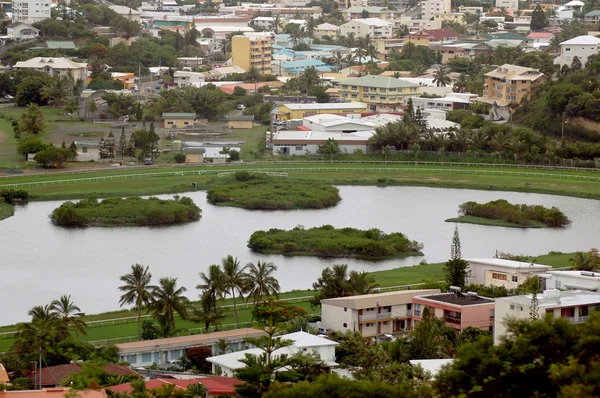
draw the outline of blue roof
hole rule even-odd
[[[335,45],[317,45],[313,44],[312,46],[311,44],[311,49],[315,51],[336,51],[348,50],[348,48],[343,46]]]

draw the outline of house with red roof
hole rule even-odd
[[[464,36],[460,34],[449,28],[440,28],[442,29],[423,30],[423,33],[428,35],[431,37],[430,41],[444,41],[457,40]]]
[[[74,374],[80,373],[83,369],[81,365],[76,363],[67,364],[41,368],[41,381],[42,387],[60,387],[62,381]],[[104,366],[104,370],[111,374],[120,375],[137,375],[137,372],[123,365],[108,364]],[[29,378],[34,385],[39,385],[40,375],[40,370],[38,369],[32,371],[23,371],[24,376]]]
[[[40,390],[21,390],[0,392],[0,397],[5,398],[64,398],[71,395],[75,398],[107,398],[107,393],[103,390],[82,390],[71,393],[69,388],[44,388]]]
[[[158,378],[146,382],[146,389],[148,390],[159,389],[166,385],[174,385],[176,390],[186,390],[190,384],[200,383],[206,387],[208,391],[208,398],[216,397],[220,395],[226,395],[235,396],[235,386],[244,383],[236,378],[217,376],[198,376],[200,377],[189,379],[170,379]],[[106,388],[114,392],[118,392],[130,394],[133,392],[133,388],[130,383],[126,383]]]
[[[531,40],[531,42],[534,48],[541,47],[549,46],[551,40],[554,35],[554,33],[543,30],[542,31],[532,32],[526,37]]]

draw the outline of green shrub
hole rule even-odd
[[[484,204],[480,204],[472,201],[463,203],[459,207],[459,213],[466,216],[471,216],[489,219],[500,220],[507,222],[524,226],[530,225],[534,221],[541,223],[549,227],[560,227],[568,225],[570,221],[565,214],[555,207],[549,208],[538,205],[512,204],[505,200],[496,200]]]
[[[178,153],[173,155],[173,160],[177,163],[185,163],[186,159],[186,158],[185,154],[182,153]]]

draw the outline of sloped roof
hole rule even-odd
[[[13,67],[17,69],[22,68],[32,68],[37,69],[49,66],[55,69],[78,69],[87,67],[87,63],[78,63],[70,60],[66,58],[48,57],[37,57],[24,61],[17,62]]]
[[[67,396],[71,396],[70,388],[44,388],[40,390],[27,390],[5,391],[0,394],[0,396],[7,398],[63,398]],[[80,398],[107,398],[106,390],[100,389],[102,390],[79,390],[73,396]]]
[[[230,395],[235,393],[235,385],[244,383],[236,378],[218,376],[204,376],[195,378],[182,380],[183,379],[154,379],[146,382],[146,388],[149,390],[162,387],[164,385],[174,385],[176,390],[186,390],[189,384],[193,384],[200,383],[207,387],[209,395],[213,395],[226,394]],[[114,392],[118,392],[130,394],[133,392],[133,388],[130,383],[121,384],[109,387],[107,388]]]
[[[531,39],[540,38],[549,38],[553,36],[554,34],[550,32],[532,32],[526,37]]]
[[[192,119],[196,118],[196,114],[194,113],[186,113],[166,112],[162,114],[163,119],[164,118],[170,118],[187,119],[192,118]]]
[[[594,10],[592,11],[591,11],[585,14],[586,17],[591,16],[600,16],[600,10]]]
[[[380,306],[389,306],[405,304],[411,302],[413,297],[429,294],[440,294],[440,289],[421,289],[419,290],[410,290],[391,292],[380,293],[334,298],[321,300],[322,305],[323,304],[331,305],[339,307],[345,307],[353,309],[357,309],[374,308],[379,301]]]
[[[406,88],[419,87],[418,85],[401,80],[391,77],[368,75],[354,79],[346,80],[341,83],[342,85],[346,85],[366,87],[389,88]]]
[[[67,364],[41,368],[42,382],[42,386],[57,386],[61,384],[62,380],[66,379],[72,374],[80,373],[82,370],[81,364]],[[104,368],[107,372],[119,375],[124,375],[137,374],[134,370],[122,365],[109,364],[104,366]],[[37,370],[35,371],[23,371],[24,375],[33,381],[35,379],[39,380],[39,374]]]
[[[388,27],[393,25],[391,23],[381,19],[377,18],[365,18],[363,19],[353,19],[349,22],[356,22],[364,24],[371,26],[384,27]]]
[[[6,370],[2,363],[0,363],[0,384],[4,384],[10,382],[10,380]]]
[[[337,26],[329,23],[324,23],[319,25],[315,28],[318,30],[333,30],[337,31],[341,29]]]
[[[74,42],[72,41],[47,41],[45,46],[49,49],[75,49],[77,48]]]
[[[594,36],[582,35],[560,43],[560,45],[595,45],[600,44],[600,38],[598,38]]]
[[[355,14],[360,13],[364,10],[371,14],[375,14],[388,13],[392,12],[390,10],[384,7],[368,6],[354,6],[349,8],[342,12]]]
[[[423,32],[430,35],[431,36],[436,40],[440,40],[448,38],[461,37],[462,35],[449,28],[442,28],[440,29],[424,30]]]

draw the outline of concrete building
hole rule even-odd
[[[414,96],[419,92],[419,86],[405,81],[390,77],[376,76],[368,75],[362,77],[342,81],[340,85],[341,99],[348,101],[359,101],[368,105],[368,111],[389,112],[393,112],[402,111],[404,105],[409,97]]]
[[[15,22],[7,27],[7,35],[9,39],[18,40],[28,40],[37,38],[39,35],[39,30],[28,24],[21,22]]]
[[[232,350],[245,349],[249,345],[243,341],[246,338],[258,337],[266,334],[264,331],[250,328],[244,328],[228,331],[223,331],[201,334],[136,342],[117,344],[120,361],[129,363],[134,367],[148,367],[154,364],[161,366],[166,364],[169,361],[175,361],[180,359],[185,353],[188,348],[196,346],[208,346],[214,353],[218,353],[218,349],[215,344],[220,339],[224,339],[229,343]]]
[[[274,23],[275,19],[274,17],[266,17],[260,16],[262,17],[257,17],[253,19],[252,20],[252,25],[253,25],[262,29],[265,30],[271,31],[272,28]]]
[[[464,109],[470,109],[470,98],[467,96],[462,96],[447,94],[446,96],[439,98],[435,98],[411,97],[413,104],[413,108],[430,109],[436,109],[441,110],[448,112],[453,110]]]
[[[368,107],[364,104],[359,102],[346,102],[342,103],[310,103],[306,104],[300,103],[292,103],[279,106],[272,114],[275,120],[281,120],[302,119],[307,116],[326,113],[333,114],[340,114],[344,115],[349,114],[366,112]]]
[[[227,116],[228,128],[233,129],[252,129],[253,125],[254,115],[240,115],[238,116]]]
[[[491,331],[494,324],[494,300],[479,296],[475,293],[469,292],[465,294],[457,291],[448,293],[439,294],[424,296],[418,296],[413,298],[413,320],[415,324],[422,320],[423,312],[426,307],[428,307],[431,315],[444,319],[447,325],[461,331],[468,326]]]
[[[572,290],[600,291],[600,273],[596,272],[580,271],[549,271],[540,277],[543,277],[542,284],[545,289]]]
[[[198,68],[202,66],[204,61],[204,58],[195,56],[197,57],[178,57],[176,61],[177,61],[178,66],[183,67]]]
[[[554,64],[561,67],[566,66],[571,67],[574,58],[577,57],[584,67],[590,56],[598,54],[600,51],[600,38],[592,36],[583,35],[560,43],[560,55],[554,59]]]
[[[182,152],[185,156],[185,162],[188,163],[202,163],[204,160],[205,155],[206,151],[205,148],[201,147],[186,147],[182,149]]]
[[[193,127],[196,117],[196,113],[177,113],[171,112],[173,113],[163,113],[162,115],[164,122],[163,124],[164,128],[184,128]]]
[[[0,365],[0,384],[6,384],[10,382],[10,379],[6,370],[6,369],[1,362]]]
[[[200,87],[204,84],[205,80],[204,74],[199,72],[183,71],[175,71],[173,75],[174,77],[173,81],[178,87],[191,86]]]
[[[600,10],[594,10],[589,12],[584,15],[584,21],[590,23],[594,23],[596,24],[600,22]]]
[[[460,25],[466,25],[466,21],[465,14],[460,12],[451,12],[447,13],[439,14],[434,15],[434,20],[439,21],[441,23],[445,22],[450,23],[456,23]]]
[[[568,290],[564,291],[556,290],[544,290],[542,294],[537,295],[538,316],[542,318],[547,314],[553,314],[554,317],[567,319],[569,322],[577,324],[585,322],[591,311],[596,310],[600,310],[600,293],[580,290]],[[507,327],[506,322],[509,318],[516,319],[529,319],[532,302],[532,294],[499,298],[496,299],[494,328],[494,343],[499,344],[502,338],[507,335]]]
[[[378,18],[367,18],[363,19],[354,19],[340,26],[340,31],[341,35],[346,36],[352,32],[356,38],[363,37],[368,35],[373,39],[377,39],[392,38],[392,23],[383,20]]]
[[[350,154],[358,149],[364,153],[368,152],[369,146],[369,139],[374,135],[374,130],[366,131],[358,131],[350,133],[335,132],[313,131],[302,130],[300,131],[280,131],[274,135],[272,142],[274,155],[299,155],[316,154],[320,146],[326,144],[329,139],[333,139],[338,145],[341,152]]]
[[[66,58],[40,57],[36,57],[25,61],[21,61],[16,63],[12,68],[17,70],[22,69],[27,69],[40,71],[52,76],[70,76],[74,81],[81,80],[85,82],[87,78],[87,63],[80,63],[72,61]]]
[[[385,7],[368,6],[362,5],[357,5],[342,11],[348,21],[355,19],[362,19],[366,14],[368,19],[380,19],[392,22],[397,14],[393,11]]]
[[[107,398],[107,394],[105,390],[101,389],[97,390],[85,390],[71,391],[71,389],[66,387],[60,387],[56,388],[44,388],[36,390],[22,390],[4,391],[1,393],[3,397],[8,398],[63,398],[66,396],[73,396],[75,395],[79,398]]]
[[[530,44],[531,44],[533,48],[538,49],[549,46],[551,40],[555,33],[544,31],[537,32],[532,32],[526,37],[531,40]]]
[[[141,16],[140,11],[125,6],[117,5],[110,5],[109,8],[114,11],[121,16],[135,22],[140,22],[141,18]]]
[[[329,23],[324,23],[319,25],[318,25],[315,30],[314,35],[316,37],[323,38],[321,37],[328,36],[334,38],[338,37],[340,32],[340,27]]]
[[[504,259],[491,258],[489,259],[465,259],[469,264],[469,269],[468,284],[476,284],[490,286],[503,286],[508,289],[513,289],[517,287],[529,277],[536,275],[540,276],[548,271],[552,269],[552,267],[545,265],[508,260]]]
[[[51,13],[50,13],[52,1],[48,0],[12,0],[12,22],[23,22],[29,24],[35,23],[51,17]]]
[[[517,0],[495,0],[495,7],[499,9],[504,8],[508,10],[517,11],[519,8],[519,1]]]
[[[274,39],[272,33],[254,33],[235,36],[232,39],[232,65],[248,70],[253,67],[257,69],[262,74],[271,74],[272,46]]]
[[[78,374],[84,371],[83,366],[79,362],[59,365],[42,367],[41,373],[37,367],[35,370],[29,370],[23,371],[23,375],[31,380],[32,384],[36,381],[37,386],[48,388],[59,388],[62,382],[73,375]],[[130,375],[138,375],[135,371],[127,366],[115,364],[106,364],[101,367],[108,373],[125,376]]]
[[[284,355],[291,356],[298,352],[315,353],[330,367],[334,367],[338,365],[335,361],[335,347],[340,344],[331,340],[300,331],[279,336],[283,340],[293,341],[292,345],[275,350],[272,354],[272,358]],[[219,373],[228,376],[232,376],[236,370],[245,367],[245,364],[239,361],[249,354],[258,356],[264,353],[263,349],[255,348],[249,349],[206,358],[208,362],[212,363],[213,373]]]
[[[520,103],[523,98],[529,98],[533,91],[539,86],[546,81],[545,75],[536,69],[507,64],[505,64],[492,71],[485,74],[486,78],[483,91],[483,96],[476,100],[482,102],[492,105],[491,111],[494,119],[501,117],[508,119],[511,111],[509,105],[512,103]]]
[[[413,313],[412,301],[415,296],[439,294],[440,289],[421,289],[363,295],[325,299],[321,300],[321,324],[323,328],[339,331],[343,333],[347,331],[358,331],[365,337],[371,337],[377,334],[390,334],[413,329],[412,319]]]
[[[378,124],[358,118],[354,118],[354,116],[360,117],[360,115],[349,115],[353,117],[350,117],[333,114],[317,114],[319,115],[308,116],[303,119],[302,125],[305,129],[315,131],[331,132],[350,133],[358,131],[371,131],[378,127]]]
[[[244,74],[247,70],[238,66],[226,66],[224,67],[215,68],[209,71],[204,72],[206,79],[213,80],[219,80],[232,74]]]
[[[434,19],[435,15],[444,14],[448,14],[452,12],[451,5],[451,0],[424,0],[421,4],[422,9],[423,19],[428,20]]]
[[[156,389],[160,390],[165,387],[173,386],[173,391],[185,392],[190,384],[202,384],[207,390],[206,398],[214,398],[226,396],[235,396],[235,386],[242,383],[240,380],[228,377],[218,376],[195,375],[193,378],[186,379],[158,378],[147,381],[145,385],[148,391]],[[108,387],[107,389],[115,393],[125,394],[131,396],[135,390],[130,383],[126,383]],[[80,397],[87,398],[89,397]]]

